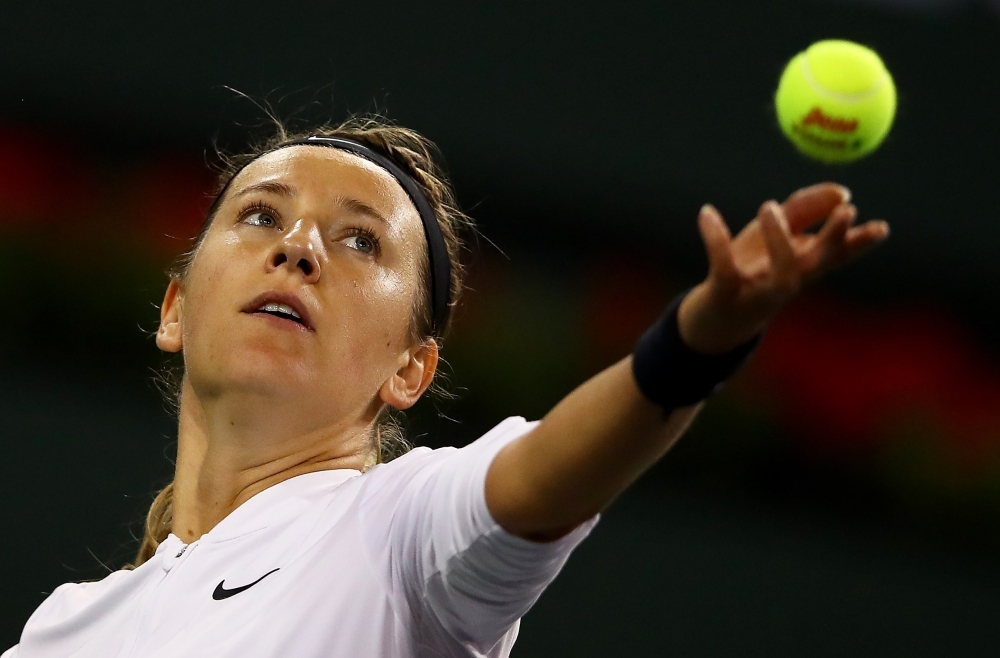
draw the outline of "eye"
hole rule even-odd
[[[380,246],[379,240],[370,230],[361,228],[352,228],[353,234],[342,241],[348,247],[366,254],[378,254]]]
[[[374,242],[366,236],[360,235],[356,235],[345,239],[344,243],[351,248],[369,254],[374,253],[375,249]]]
[[[242,221],[247,224],[254,226],[265,227],[273,227],[277,225],[276,219],[267,211],[256,211],[245,216]]]
[[[267,228],[279,227],[279,223],[280,213],[270,205],[264,202],[258,201],[254,201],[244,206],[240,211],[238,215],[240,223],[252,226]]]

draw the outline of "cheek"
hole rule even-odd
[[[376,284],[371,295],[370,305],[373,311],[371,316],[379,316],[384,342],[389,341],[396,346],[407,343],[414,305],[415,287],[405,278],[394,272],[382,272],[376,279]]]
[[[217,328],[224,331],[225,327],[214,327],[215,324],[225,324],[228,318],[225,312],[233,305],[234,291],[228,289],[238,282],[232,267],[234,260],[225,254],[216,252],[230,250],[231,245],[220,245],[225,249],[210,248],[200,251],[192,267],[185,285],[184,323],[183,330],[186,348],[191,347],[197,348],[206,338],[215,334]]]
[[[360,369],[369,368],[373,362],[385,362],[386,368],[394,368],[396,357],[409,341],[409,332],[413,308],[415,288],[405,277],[395,272],[382,270],[364,285],[359,280],[353,283],[352,297],[355,302],[351,320],[346,327],[350,334],[345,342],[350,346],[351,360]]]

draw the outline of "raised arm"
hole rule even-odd
[[[666,409],[645,396],[634,375],[631,355],[585,382],[554,407],[534,430],[505,447],[493,461],[486,479],[486,503],[495,520],[509,532],[529,539],[550,540],[561,536],[603,509],[671,448],[700,410],[701,404]],[[765,202],[755,218],[734,239],[716,209],[704,206],[697,221],[709,260],[709,275],[684,298],[676,314],[676,329],[687,348],[706,357],[727,354],[762,333],[767,322],[807,284],[835,267],[849,261],[888,236],[888,223],[876,219],[854,227],[857,212],[846,189],[830,182],[798,190],[783,203]],[[822,223],[818,233],[806,233],[807,228]],[[680,376],[665,369],[663,378]]]

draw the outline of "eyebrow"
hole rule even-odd
[[[239,197],[256,192],[263,192],[275,194],[281,196],[290,197],[294,196],[296,192],[296,188],[291,185],[277,181],[263,181],[247,186],[234,195],[234,197]]]
[[[277,181],[263,181],[249,185],[238,192],[233,197],[237,198],[248,194],[262,192],[287,197],[294,197],[297,191],[293,185]],[[363,215],[388,225],[389,222],[384,215],[368,204],[355,198],[340,196],[335,199],[335,204],[347,211]]]
[[[371,206],[359,200],[348,197],[338,197],[336,201],[337,205],[348,211],[364,215],[388,225],[389,222],[381,213]]]

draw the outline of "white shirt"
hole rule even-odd
[[[270,487],[244,503],[209,532],[188,546],[171,533],[150,560],[133,571],[118,571],[98,582],[65,584],[56,589],[29,618],[18,644],[0,658],[180,658],[203,656],[215,658],[314,657],[377,658],[508,656],[517,634],[519,622],[597,521],[596,517],[558,541],[538,544],[509,534],[494,521],[486,508],[484,486],[487,469],[500,448],[538,424],[510,417],[466,448],[418,449],[363,474],[353,470],[322,471],[299,476]]]

